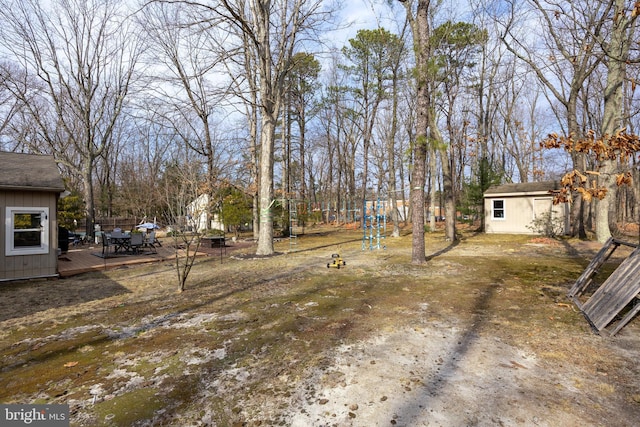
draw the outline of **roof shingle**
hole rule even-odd
[[[501,194],[507,194],[514,193],[512,194],[525,193],[547,193],[551,190],[557,190],[561,188],[561,185],[559,181],[544,181],[542,182],[515,183],[493,186],[486,190],[484,194],[486,195]]]
[[[42,191],[63,192],[65,189],[63,181],[53,156],[6,152],[0,152],[0,188],[5,189],[35,191]]]

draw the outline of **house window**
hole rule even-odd
[[[492,202],[493,206],[492,213],[492,218],[495,219],[505,219],[505,211],[504,200],[493,200]]]
[[[9,256],[39,254],[47,254],[49,251],[49,209],[42,207],[6,207],[6,255]]]

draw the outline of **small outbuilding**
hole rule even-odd
[[[0,227],[0,281],[49,277],[58,276],[57,267],[58,250],[57,203],[61,193],[65,190],[62,178],[53,157],[49,156],[7,152],[0,152],[0,218],[4,226]]]
[[[206,194],[202,194],[193,201],[188,204],[187,209],[188,218],[187,223],[188,226],[193,228],[193,231],[202,232],[208,229],[225,230],[225,225],[221,222],[218,214],[211,214],[209,210],[209,196]]]
[[[542,182],[506,184],[490,187],[484,194],[485,233],[519,234],[537,234],[533,227],[534,220],[539,217],[547,219],[561,226],[560,234],[566,234],[569,230],[569,206],[565,203],[553,205],[553,196],[549,191],[561,189],[559,181],[546,181]]]

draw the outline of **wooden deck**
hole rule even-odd
[[[85,244],[70,247],[68,252],[58,258],[58,272],[61,277],[67,277],[92,271],[106,270],[128,265],[168,261],[172,261],[175,256],[175,249],[167,244],[157,248],[157,253],[151,253],[147,251],[140,254],[132,255],[127,255],[111,256],[105,259],[100,256],[102,252],[102,246],[94,244]],[[215,256],[221,259],[231,254],[234,250],[243,248],[255,244],[251,242],[239,242],[230,246],[226,245],[221,247],[211,248],[201,246],[198,251],[198,256]]]
[[[145,263],[166,261],[172,259],[175,255],[173,248],[161,247],[157,248],[157,253],[153,253],[146,251],[140,254],[111,256],[105,259],[100,256],[102,252],[102,246],[94,244],[87,244],[68,248],[70,250],[58,258],[58,272],[62,278],[91,271],[97,271],[115,268],[120,266]]]

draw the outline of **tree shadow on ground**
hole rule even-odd
[[[460,244],[460,240],[456,238],[456,240],[450,243],[447,247],[443,248],[436,252],[430,255],[426,255],[426,260],[427,262],[432,260],[449,252],[455,248]]]
[[[417,417],[425,408],[429,408],[429,401],[445,393],[446,388],[450,387],[449,380],[459,368],[459,366],[479,340],[481,331],[485,326],[486,321],[484,313],[489,309],[490,301],[494,298],[496,290],[500,287],[494,284],[489,284],[480,294],[473,308],[473,315],[470,319],[466,328],[461,328],[461,334],[456,341],[457,342],[450,353],[450,357],[442,361],[436,374],[427,382],[425,382],[419,394],[415,399],[411,399],[402,406],[397,409],[394,413],[403,414],[404,419],[411,420]],[[448,248],[454,245],[454,241]],[[425,360],[425,364],[429,361]]]
[[[0,287],[0,321],[32,315],[36,313],[58,308],[72,306],[84,303],[103,299],[131,292],[127,288],[99,273],[93,273],[84,280],[75,280],[71,282],[59,279],[48,280],[44,279],[3,283]]]

